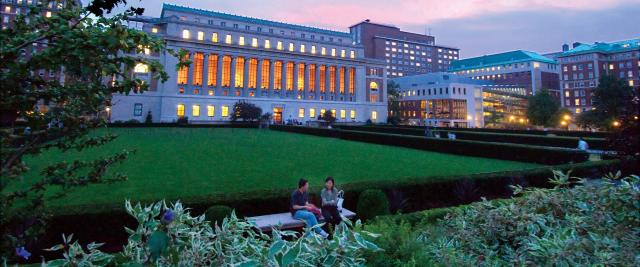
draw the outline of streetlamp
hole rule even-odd
[[[619,127],[620,126],[620,122],[618,121],[613,121],[612,125],[615,127]]]
[[[111,123],[110,118],[111,113],[110,115],[111,108],[108,106],[105,108],[105,110],[107,113],[107,117],[108,123]]]

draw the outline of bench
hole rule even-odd
[[[301,228],[305,226],[304,221],[293,218],[290,212],[284,212],[286,213],[281,213],[258,216],[252,217],[248,217],[247,220],[253,223],[255,227],[263,231],[271,231],[272,228],[279,226],[278,229],[283,230],[297,228]],[[355,212],[343,208],[341,212],[342,216],[353,220],[356,216]]]

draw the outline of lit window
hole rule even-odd
[[[258,47],[258,39],[256,38],[252,38],[252,47]]]
[[[249,60],[249,77],[248,88],[250,88],[255,89],[257,85],[257,75],[258,60],[254,58],[253,58]]]
[[[268,59],[264,59],[261,64],[262,64],[261,79],[261,89],[267,89],[269,86],[270,65],[270,61]]]
[[[199,117],[200,115],[200,105],[193,105],[192,108],[192,116],[195,117]]]
[[[346,51],[343,49],[342,48],[340,56],[343,58],[346,57]]]
[[[159,30],[155,27],[152,28],[152,33],[157,33],[158,31]]]
[[[316,81],[315,83],[316,77],[315,78],[316,72],[316,65],[312,64],[310,64],[308,65],[309,73],[309,85],[308,83],[309,90],[311,93],[315,93],[315,89]]]
[[[193,84],[195,85],[202,86],[203,74],[204,58],[204,54],[200,52],[198,52],[194,54],[193,66],[194,64],[193,79]]]
[[[275,61],[274,66],[274,82],[273,86],[275,90],[279,90],[282,89],[282,74],[283,62],[281,61]]]
[[[236,59],[235,78],[235,84],[234,82],[235,87],[240,87],[240,88],[244,87],[244,69],[245,59],[242,57],[237,57]]]
[[[304,108],[299,108],[298,117],[300,118],[304,118],[305,114],[305,112]]]
[[[349,71],[349,92],[352,96],[355,92],[355,68],[350,68]]]
[[[283,45],[282,41],[278,41],[277,44],[277,50],[283,50]]]
[[[614,70],[614,64],[610,64],[609,67],[610,70]]]
[[[244,46],[245,44],[244,40],[244,36],[240,36],[238,42],[238,43],[240,46]]]
[[[231,56],[225,56],[223,57],[222,68],[222,77],[221,86],[224,87],[229,87],[231,83],[230,71],[231,69],[231,63],[232,59]]]
[[[286,67],[286,90],[293,90],[293,85],[294,67],[294,63],[292,62],[287,62]]]
[[[217,86],[217,78],[218,72],[217,74],[218,59],[218,55],[214,54],[210,54],[208,58],[208,72],[207,79],[208,77],[207,84],[209,86]]]
[[[372,111],[371,115],[371,119],[372,121],[376,121],[377,119],[377,111]]]
[[[315,118],[315,108],[310,108],[309,111],[309,117],[311,118]]]
[[[336,118],[336,109],[331,109],[331,113],[332,117]]]
[[[356,112],[355,110],[351,110],[350,113],[350,118],[353,120],[357,119],[356,118]]]
[[[320,65],[319,68],[319,79],[320,91],[321,93],[325,93],[326,91],[326,66],[324,65]]]
[[[184,117],[184,113],[185,109],[184,104],[179,104],[177,105],[177,109],[176,113],[178,117]]]
[[[197,39],[201,41],[204,40],[204,32],[200,31],[198,31],[197,35]]]
[[[341,111],[340,109],[340,117],[341,119],[345,119],[346,117],[346,110],[342,109]]]
[[[270,40],[265,40],[264,44],[264,48],[269,49],[270,49]]]
[[[212,33],[211,41],[215,43],[217,43],[219,41],[218,37],[218,33],[214,33],[216,32]]]
[[[210,117],[214,117],[215,115],[215,109],[213,105],[208,105],[207,108],[207,116]]]
[[[313,45],[311,47],[311,52],[312,54],[316,54],[316,47],[317,46]]]
[[[137,73],[148,73],[148,65],[142,63],[138,63],[134,68],[134,72]]]
[[[634,86],[634,80],[629,80],[629,86]]]
[[[336,50],[337,49],[333,48],[331,50],[331,56],[335,57],[336,55]]]
[[[212,90],[208,90],[208,94],[209,96],[213,96],[214,95],[214,91]]]
[[[184,39],[188,39],[190,38],[190,34],[189,30],[185,30],[187,29],[183,30],[182,34],[182,38]]]
[[[345,92],[345,73],[346,75],[345,67],[340,67],[339,70],[339,90],[340,94],[344,94]]]
[[[378,89],[378,85],[377,83],[372,81],[370,84],[370,88],[373,92],[374,91]]]
[[[330,77],[329,75],[330,85],[330,89],[329,87],[330,93],[334,94],[335,93],[335,89],[336,71],[336,67],[334,66],[330,66],[329,69]]]
[[[326,48],[325,47],[321,47],[321,55],[326,55]]]
[[[300,46],[300,51],[301,53],[305,53],[305,46],[306,45],[302,44]]]
[[[229,107],[227,106],[222,106],[221,115],[224,117],[228,117],[229,115]]]
[[[228,44],[232,44],[232,35],[228,34],[225,36],[225,43]]]
[[[294,44],[293,43],[289,43],[288,50],[291,52],[295,51],[294,50]]]
[[[353,51],[350,51],[350,58],[355,58],[355,51],[351,50]]]
[[[297,74],[296,72],[297,78],[297,89],[300,91],[304,90],[304,81],[305,65],[301,63],[297,65]]]
[[[188,66],[182,66],[178,71],[177,79],[177,83],[180,84],[187,84],[188,80],[188,76],[189,68]],[[183,60],[187,61],[188,59],[189,61],[189,54],[185,54]]]
[[[11,11],[11,6],[5,6],[5,11],[6,13],[10,13]]]
[[[45,15],[48,19],[49,18],[52,16],[52,12],[51,11],[47,11]]]

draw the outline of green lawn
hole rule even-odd
[[[29,183],[46,164],[72,158],[82,158],[89,159],[100,154],[107,154],[126,149],[138,150],[124,164],[114,167],[111,171],[122,171],[129,175],[129,181],[108,185],[97,185],[76,189],[63,199],[52,201],[48,206],[61,214],[74,209],[81,209],[85,212],[96,212],[103,209],[121,207],[125,199],[144,201],[186,199],[205,199],[209,196],[248,193],[266,189],[295,188],[299,178],[309,178],[312,187],[319,188],[326,176],[334,176],[338,185],[352,182],[389,179],[414,179],[420,177],[457,175],[533,168],[541,165],[509,161],[427,152],[418,150],[273,131],[253,129],[204,128],[113,128],[102,132],[108,131],[120,135],[115,141],[102,147],[81,152],[71,151],[63,154],[54,150],[27,161],[32,170],[27,176],[24,183]]]

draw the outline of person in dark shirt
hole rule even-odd
[[[304,221],[307,227],[310,228],[318,224],[318,222],[315,215],[310,211],[315,208],[313,205],[308,202],[308,181],[304,179],[300,179],[298,184],[298,188],[292,194],[291,199],[291,203],[290,207],[293,218]],[[315,228],[315,232],[325,238],[329,235],[322,229],[318,227],[319,228]]]

